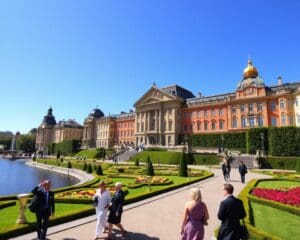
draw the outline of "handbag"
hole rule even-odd
[[[93,206],[96,207],[98,206],[98,196],[96,196],[93,200]]]
[[[245,223],[244,219],[242,220],[243,224],[241,225],[240,226],[240,239],[244,240],[248,240],[249,238],[249,233]]]
[[[29,203],[28,207],[31,212],[34,213],[37,211],[39,205],[38,201],[38,197],[35,195],[31,200]]]

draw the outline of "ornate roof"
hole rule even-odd
[[[41,126],[52,126],[56,125],[56,123],[55,116],[54,118],[52,111],[53,113],[53,110],[51,106],[48,110],[47,115],[45,115],[41,124]]]

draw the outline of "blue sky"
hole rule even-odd
[[[8,130],[25,132],[39,125],[49,106],[52,106],[57,120],[73,118],[80,123],[97,104],[106,114],[129,110],[137,99],[155,82],[159,88],[176,83],[196,93],[201,91],[204,96],[234,91],[237,83],[242,77],[242,72],[250,55],[261,76],[267,85],[274,85],[278,75],[282,76],[284,82],[300,81],[299,61],[300,57],[300,45],[299,16],[300,1],[259,0],[247,1],[237,1],[159,0],[144,1],[138,0],[109,1],[91,0],[64,0],[38,1],[29,0],[17,1],[12,0],[0,2],[0,77],[1,95],[0,131]]]

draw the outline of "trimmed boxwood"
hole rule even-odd
[[[265,158],[260,159],[262,160],[262,168],[271,169],[278,169],[291,170],[295,170],[297,161],[300,160],[300,157],[277,157],[269,156]]]
[[[240,132],[238,133],[227,133],[219,134],[221,133],[215,134],[194,134],[189,136],[189,144],[194,147],[221,147],[222,145],[222,134],[224,138],[224,147],[229,148],[246,148],[246,143],[245,132]],[[181,137],[180,144],[182,141],[183,137]]]
[[[246,147],[247,153],[251,154],[255,154],[256,152],[256,150],[262,150],[262,143],[265,152],[268,152],[268,145],[269,147],[268,140],[268,128],[251,128],[246,131]],[[264,134],[263,143],[262,142],[261,134],[263,133]]]
[[[10,201],[8,201],[0,202],[0,209],[6,208],[7,207],[16,205],[16,201],[12,200]]]

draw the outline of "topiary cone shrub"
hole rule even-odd
[[[139,166],[140,164],[139,163],[139,159],[137,157],[135,160],[135,166]]]
[[[149,155],[147,158],[147,167],[146,172],[147,176],[154,176],[155,174],[154,173],[154,169],[151,161]]]
[[[72,165],[70,161],[68,161],[68,168],[70,168],[71,170],[72,166]]]
[[[103,171],[101,166],[100,163],[97,167],[96,174],[99,175],[103,175]]]
[[[83,166],[83,171],[86,171],[87,169],[87,164],[85,160]]]
[[[186,157],[185,159],[185,155],[183,152],[180,160],[179,169],[179,176],[183,177],[187,177],[188,175],[187,166]]]
[[[87,169],[87,173],[92,173],[93,171],[91,164],[89,162]]]

